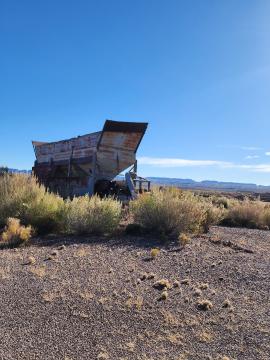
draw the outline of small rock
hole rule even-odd
[[[147,273],[141,273],[140,276],[140,280],[142,280],[142,281],[148,278],[146,277],[148,276]]]
[[[52,256],[57,257],[59,253],[58,252],[57,250],[53,250],[51,253]]]
[[[150,273],[147,275],[147,279],[150,279],[148,280],[153,279],[155,278],[155,274],[154,273]]]
[[[224,308],[231,308],[232,304],[231,304],[230,300],[226,299],[223,303],[222,306]]]
[[[196,288],[194,291],[194,296],[197,296],[198,297],[202,295],[202,291],[200,289]]]
[[[201,290],[205,290],[209,288],[207,287],[209,287],[207,283],[203,283],[199,285],[199,287]]]
[[[36,260],[33,256],[29,256],[26,260],[24,264],[25,265],[35,265],[36,264]]]
[[[190,283],[190,279],[186,278],[182,280],[181,279],[181,284],[189,285]]]
[[[180,282],[176,280],[173,282],[173,287],[175,288],[180,287]]]

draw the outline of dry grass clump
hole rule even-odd
[[[179,237],[178,235],[178,240],[180,245],[183,246],[187,245],[190,241],[190,237],[184,233],[180,233]]]
[[[190,279],[186,278],[182,280],[181,279],[181,284],[188,285],[190,284]]]
[[[30,272],[34,275],[40,278],[41,278],[45,277],[46,273],[46,269],[45,265],[41,265],[43,266],[33,267],[32,266],[29,270],[29,272]]]
[[[36,260],[34,256],[28,256],[28,257],[24,263],[24,265],[34,265],[36,264]]]
[[[212,302],[206,299],[204,299],[202,300],[197,302],[197,306],[199,310],[201,310],[205,311],[210,310],[213,306]]]
[[[97,360],[108,360],[109,358],[109,356],[107,352],[100,352],[97,356]]]
[[[75,198],[67,201],[66,218],[66,225],[69,232],[79,234],[102,234],[111,233],[115,231],[119,224],[121,216],[121,203],[113,198],[101,198],[97,196],[90,197],[86,195],[84,196]]]
[[[209,288],[209,285],[206,283],[201,283],[198,287],[200,288],[198,289],[205,290]]]
[[[152,286],[155,288],[161,290],[166,289],[170,289],[171,287],[171,286],[170,282],[166,279],[163,279],[156,281],[154,285]]]
[[[165,290],[161,292],[163,293],[160,294],[159,300],[167,300],[168,296],[168,292],[169,291]]]
[[[199,232],[209,226],[209,223],[215,222],[212,207],[214,206],[208,201],[187,191],[184,192],[174,188],[168,188],[161,190],[153,189],[152,193],[143,194],[137,199],[131,202],[130,208],[136,222],[140,225],[147,231],[155,232],[160,235],[177,235],[182,232],[189,232],[194,233]]]
[[[33,231],[32,227],[28,226],[26,227],[20,224],[20,220],[15,218],[8,218],[6,227],[0,238],[0,245],[4,246],[13,247],[19,246],[28,242],[32,235]]]
[[[156,248],[152,248],[150,252],[150,255],[152,259],[156,258],[159,254],[160,253],[160,249]]]
[[[64,207],[64,200],[57,195],[47,192],[44,186],[38,183],[36,178],[32,176],[23,174],[4,174],[0,176],[0,226],[4,225],[9,217],[19,218],[24,225],[31,225],[40,233],[49,232],[57,230],[61,227]]]

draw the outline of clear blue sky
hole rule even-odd
[[[0,0],[0,163],[22,169],[31,168],[34,158],[31,140],[54,141],[102,129],[104,119],[131,121],[148,121],[150,125],[138,152],[140,174],[145,175],[248,182],[270,185],[270,130],[270,1],[252,0],[184,0],[82,0],[72,1]]]

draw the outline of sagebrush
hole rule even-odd
[[[66,204],[67,207],[66,212],[66,227],[69,232],[79,234],[105,234],[114,232],[118,227],[121,217],[121,203],[113,198],[104,198],[102,199],[96,195],[91,197],[85,194],[85,196],[74,198],[72,201],[68,200]]]
[[[264,229],[269,229],[270,225],[270,206],[262,201],[256,200],[250,200],[246,198],[242,201],[233,200],[229,203],[228,210],[221,223],[228,226],[242,227]]]
[[[238,200],[216,195],[205,198],[188,191],[184,191],[174,188],[168,188],[162,189],[154,188],[152,192],[139,195],[137,199],[133,201],[123,210],[120,202],[111,197],[102,199],[97,196],[89,197],[88,195],[65,200],[56,194],[48,192],[44,186],[38,183],[37,179],[30,175],[2,172],[0,176],[0,228],[4,228],[9,218],[17,218],[23,226],[31,225],[37,233],[48,233],[101,234],[113,233],[118,227],[121,220],[126,224],[130,233],[136,233],[141,235],[145,232],[151,232],[159,235],[161,239],[167,239],[169,235],[179,236],[179,234],[198,233],[208,231],[210,225],[219,224],[230,226],[237,226],[264,229],[270,229],[270,205],[257,200]]]
[[[221,209],[215,208],[210,202],[205,200],[189,191],[182,191],[172,188],[159,190],[155,189],[150,193],[144,194],[130,203],[130,209],[136,223],[140,224],[146,230],[159,234],[170,235],[170,234],[177,235],[182,232],[193,233],[197,233],[207,229],[209,225],[217,222]]]
[[[20,220],[15,218],[7,218],[7,223],[3,232],[1,235],[0,240],[0,246],[5,246],[14,247],[19,246],[28,242],[31,237],[33,233],[33,229],[30,225],[28,226],[24,226],[20,224]]]
[[[40,185],[35,177],[23,174],[5,174],[0,177],[0,226],[3,227],[9,217],[18,218],[25,225],[31,224],[40,233],[57,231],[62,227],[65,207],[63,199],[56,195],[48,192],[43,185]]]

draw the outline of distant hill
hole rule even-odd
[[[191,179],[166,178],[160,177],[148,177],[149,180],[154,184],[162,185],[167,186],[173,186],[182,188],[193,189],[205,189],[209,190],[232,191],[241,191],[264,192],[270,192],[270,186],[266,186],[249,183],[224,182],[206,180],[198,182]]]

